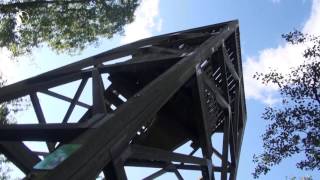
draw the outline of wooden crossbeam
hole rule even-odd
[[[40,92],[56,98],[72,103],[73,101],[73,99],[60,94],[49,90],[43,90]],[[76,101],[75,104],[82,107],[87,108],[87,109],[91,107],[91,106],[85,103],[78,101]]]
[[[203,165],[207,165],[207,163],[205,159],[191,156],[177,153],[169,152],[160,149],[147,147],[142,146],[138,145],[131,145],[129,148],[130,154],[129,158],[136,159],[144,160],[148,160],[152,161],[153,160],[158,161],[169,162],[176,161],[174,162],[179,162],[195,164]]]
[[[67,122],[69,119],[73,110],[75,107],[76,103],[77,103],[84,88],[88,80],[88,78],[84,79],[83,79],[80,84],[73,98],[65,115],[62,121],[63,123],[67,123]]]
[[[57,76],[52,76],[48,77],[41,75],[25,80],[18,82],[18,83],[3,87],[0,92],[0,103],[14,99],[28,95],[33,92],[45,90],[59,85],[74,81],[82,78],[83,77],[90,76],[90,73],[83,73],[80,71],[79,71],[72,73],[68,74],[64,74]]]
[[[79,135],[83,132],[89,128],[87,124],[83,124],[73,123],[69,124],[53,123],[48,124],[16,124],[4,125],[0,126],[0,133],[1,131],[0,141],[48,141],[52,142],[61,141],[66,141],[70,140]]]

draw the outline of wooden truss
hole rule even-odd
[[[162,35],[137,41],[99,54],[20,82],[4,87],[0,89],[0,104],[25,96],[29,96],[39,124],[13,124],[0,126],[0,151],[26,174],[26,179],[75,179],[95,179],[102,170],[107,179],[128,179],[123,166],[152,167],[162,169],[144,179],[152,179],[168,172],[174,173],[178,179],[183,179],[178,170],[196,170],[201,171],[203,179],[217,179],[214,174],[219,173],[222,180],[231,179],[236,179],[241,145],[246,119],[245,100],[244,96],[240,48],[238,20]],[[61,123],[47,123],[37,93],[43,93],[70,103],[69,107]],[[49,89],[77,80],[82,80],[73,98],[71,98],[53,91]],[[48,153],[31,151],[22,141],[46,141],[49,151]],[[92,105],[81,102],[79,98],[88,80],[92,80]],[[83,107],[88,110],[76,124],[67,122],[76,105]],[[212,146],[212,136],[216,133],[223,133],[222,153]],[[189,154],[174,153],[174,150],[190,140],[193,151]],[[109,87],[104,87],[102,74],[109,73],[108,79],[111,83]],[[58,152],[63,152],[69,148],[70,152],[57,163]],[[110,63],[109,61],[130,56],[129,60],[118,63]],[[221,165],[212,164],[213,157],[221,160]],[[203,157],[195,157],[194,154],[200,148]],[[51,166],[44,166],[44,162]],[[45,157],[42,161],[39,156]]]

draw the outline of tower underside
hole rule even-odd
[[[37,124],[12,124],[0,126],[0,151],[26,174],[27,179],[95,179],[102,171],[107,179],[127,179],[124,166],[161,168],[151,175],[146,175],[145,179],[153,179],[167,172],[175,174],[178,179],[184,179],[178,170],[195,170],[201,172],[203,179],[236,179],[241,145],[246,119],[246,114],[241,59],[238,20],[143,39],[99,54],[0,89],[0,104],[22,97],[29,98],[37,118]],[[69,103],[62,120],[53,123],[47,123],[43,105],[39,99],[40,93]],[[79,81],[78,86],[72,97],[53,91],[52,88]],[[33,141],[46,142],[49,152],[34,152],[21,141]],[[85,109],[85,113],[75,122],[69,122],[70,117],[78,106]],[[91,92],[91,104],[81,101],[80,97],[88,87]],[[174,150],[189,142],[192,150],[188,153],[178,153]],[[214,147],[214,134],[222,134],[221,147]],[[199,149],[201,157],[193,156]],[[217,158],[221,163],[215,164]]]

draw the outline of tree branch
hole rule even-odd
[[[40,0],[36,0],[36,1],[17,2],[4,4],[0,4],[0,10],[2,13],[6,13],[11,12],[18,9],[23,10],[34,7],[39,6],[44,6],[50,4],[67,4],[82,3],[89,2],[89,0],[84,0],[66,1],[57,1],[53,0],[53,1]]]

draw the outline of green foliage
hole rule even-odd
[[[1,180],[5,180],[10,179],[10,177],[8,173],[10,170],[10,168],[8,168],[7,163],[8,162],[6,158],[2,155],[0,153],[0,178]],[[0,104],[0,126],[8,123],[8,121],[7,117],[9,113],[9,110],[5,104]],[[5,82],[0,75],[0,89],[3,85],[4,87]]]
[[[297,31],[282,36],[291,44],[306,43],[312,43],[312,46],[307,48],[303,55],[305,59],[304,63],[295,68],[292,68],[290,74],[285,74],[272,70],[268,73],[264,74],[260,73],[256,73],[255,78],[265,84],[274,84],[278,86],[280,92],[281,104],[274,107],[266,107],[264,112],[261,117],[268,122],[267,128],[262,137],[264,150],[262,154],[253,156],[256,167],[253,175],[256,179],[262,174],[266,174],[272,166],[279,164],[284,159],[290,157],[295,154],[302,153],[306,156],[304,159],[296,164],[298,168],[306,170],[320,170],[320,109],[320,37],[311,36]]]
[[[16,0],[10,1],[0,1],[0,47],[7,47],[13,54],[13,56],[17,56],[31,53],[32,48],[41,46],[44,42],[57,53],[66,52],[71,54],[80,51],[90,44],[97,43],[99,37],[111,38],[115,33],[123,31],[124,25],[133,21],[134,17],[134,12],[138,5],[138,0],[59,0],[49,1],[45,0],[33,1],[29,0],[21,1]]]
[[[4,103],[2,104],[0,104],[0,125],[7,124],[8,122],[7,116],[9,115],[9,110],[6,104]],[[4,86],[6,82],[1,76],[1,73],[0,75],[0,88]]]
[[[8,122],[7,115],[8,117],[9,111],[6,105],[2,104],[0,106],[0,125],[7,124]]]
[[[27,101],[24,99],[20,98],[9,102],[0,104],[0,126],[3,125],[7,124],[14,123],[14,121],[12,117],[10,117],[10,114],[15,113],[22,110],[26,109],[29,106]],[[9,172],[11,171],[10,167],[8,165],[9,161],[1,154],[0,155],[0,180],[7,180],[11,179]],[[0,88],[4,86],[6,82],[1,75],[1,72],[0,74]]]

